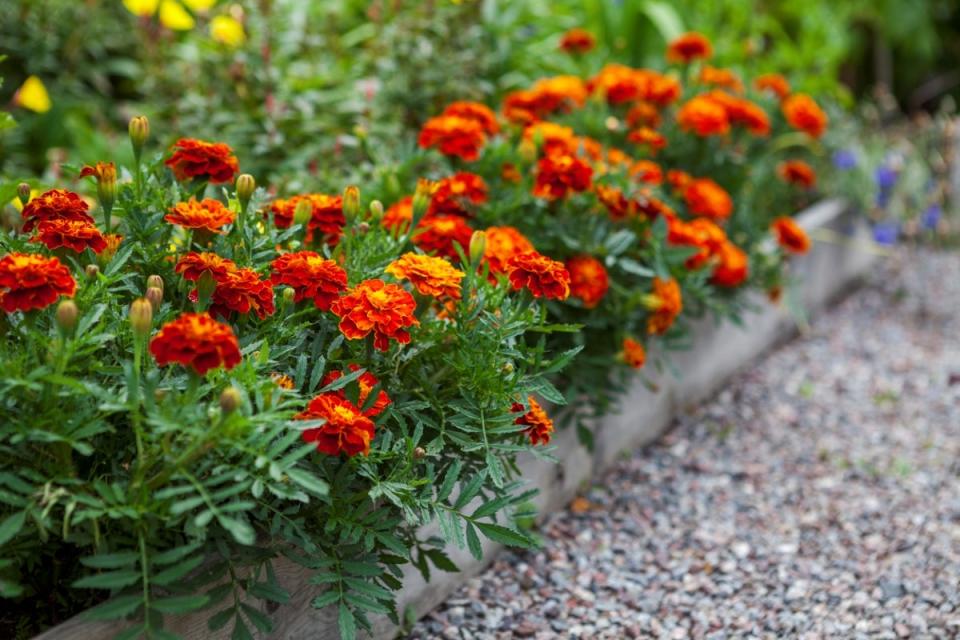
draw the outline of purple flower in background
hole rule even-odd
[[[880,165],[875,172],[875,181],[882,191],[891,189],[896,183],[898,175],[895,169],[887,165]]]
[[[851,149],[840,149],[833,154],[833,163],[836,168],[842,170],[851,170],[857,166],[857,156]]]
[[[897,243],[900,230],[899,222],[891,221],[889,222],[878,222],[873,225],[873,233],[875,242],[880,245],[891,246]]]
[[[921,225],[924,229],[931,230],[935,230],[942,216],[942,205],[935,203],[928,206],[921,216]]]

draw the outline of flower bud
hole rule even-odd
[[[156,274],[151,274],[153,275],[148,276],[146,283],[147,289],[152,288],[157,288],[161,290],[162,293],[165,289],[165,286],[162,277]]]
[[[156,313],[160,308],[163,298],[163,292],[160,288],[154,287],[149,287],[146,292],[145,296],[150,302],[154,312]]]
[[[313,213],[313,205],[308,199],[302,199],[297,202],[294,211],[294,215],[293,217],[294,223],[302,225],[310,221]]]
[[[148,119],[144,116],[136,116],[130,120],[128,128],[129,135],[135,156],[139,158],[143,147],[149,136],[150,131]]]
[[[412,224],[411,228],[415,228],[426,212],[431,202],[433,194],[436,188],[435,183],[425,179],[419,179],[412,201]]]
[[[99,267],[95,264],[88,264],[85,268],[85,275],[90,279],[96,279],[98,276],[100,271]]]
[[[345,190],[343,195],[342,206],[344,217],[349,222],[355,219],[359,215],[360,209],[360,195],[359,190],[355,185],[350,185]]]
[[[129,318],[134,335],[139,338],[144,338],[148,336],[152,328],[153,314],[153,308],[149,300],[145,298],[138,298],[131,303],[129,314]]]
[[[76,325],[79,312],[78,308],[74,301],[70,299],[64,299],[58,305],[56,311],[56,322],[58,326],[64,334],[71,334]]]
[[[228,415],[236,411],[242,405],[242,398],[240,393],[235,387],[229,386],[220,394],[219,402],[221,410],[224,415]]]
[[[198,301],[203,309],[205,307],[212,296],[216,288],[216,282],[213,275],[209,270],[205,270],[200,276],[197,281],[197,293]]]
[[[414,459],[420,460],[426,457],[427,454],[424,448],[418,446],[414,449],[413,454]]]
[[[513,373],[515,368],[513,364],[514,363],[507,361],[502,367],[502,372],[505,374],[509,374]]]
[[[370,227],[369,223],[365,221],[364,221],[359,224],[357,228],[360,233],[365,233],[369,231]]]
[[[472,264],[478,264],[484,255],[486,246],[486,232],[481,230],[477,230],[472,233],[469,245],[469,258]]]
[[[236,185],[236,194],[241,206],[242,211],[246,209],[257,185],[252,175],[248,174],[242,174],[237,178]]]
[[[295,290],[291,287],[285,287],[282,291],[282,300],[285,305],[289,305],[294,303],[296,294]]]
[[[381,201],[377,200],[373,200],[370,204],[369,210],[371,218],[375,221],[380,221],[384,214],[384,207]]]
[[[17,190],[17,194],[21,204],[25,206],[30,201],[31,191],[31,186],[27,183],[23,182],[18,184]]]

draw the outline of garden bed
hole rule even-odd
[[[715,392],[731,375],[796,330],[796,321],[782,305],[773,305],[758,294],[753,294],[754,311],[746,313],[742,327],[727,323],[719,325],[707,318],[696,326],[692,348],[671,358],[679,376],[656,379],[657,391],[651,391],[638,379],[621,401],[621,412],[606,417],[595,428],[595,446],[592,454],[579,444],[573,428],[558,433],[554,441],[559,465],[525,456],[519,466],[529,485],[541,490],[535,501],[542,516],[564,506],[587,480],[610,465],[621,453],[652,442],[667,429],[676,413]],[[803,308],[811,315],[847,290],[866,272],[875,257],[866,223],[842,200],[825,200],[798,215],[797,220],[816,241],[808,255],[792,259],[792,272]],[[296,639],[339,638],[335,609],[315,610],[309,605],[319,589],[308,582],[310,571],[287,561],[276,562],[280,584],[292,593],[270,637]],[[465,550],[450,548],[451,559],[463,570],[458,573],[435,573],[430,583],[425,583],[414,567],[407,565],[404,587],[398,598],[400,609],[418,617],[427,613],[468,577],[480,571],[496,554],[496,546],[484,539],[484,560],[477,561]],[[79,616],[36,637],[40,640],[98,640],[115,634],[125,627],[123,622],[103,623],[87,622]],[[214,635],[207,628],[208,611],[170,620],[169,629],[189,639],[229,637],[229,627]],[[376,637],[392,637],[398,629],[384,617],[375,622]]]

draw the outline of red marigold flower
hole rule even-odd
[[[792,219],[788,217],[779,217],[772,223],[771,228],[780,246],[787,251],[796,254],[802,254],[810,250],[811,243],[810,239],[805,230],[801,227]]]
[[[331,195],[319,193],[312,193],[292,196],[288,199],[277,199],[271,205],[269,211],[273,213],[275,225],[279,228],[289,228],[293,223],[295,211],[299,202],[306,200],[310,202],[312,207],[311,217],[307,224],[308,232],[308,241],[312,240],[315,232],[334,237],[339,236],[346,223],[343,211],[343,204],[342,195]]]
[[[548,444],[554,429],[553,422],[531,395],[528,399],[529,411],[520,403],[512,403],[511,412],[516,413],[524,412],[524,414],[516,419],[513,423],[527,427],[522,431],[529,439],[532,445]]]
[[[88,247],[98,254],[107,248],[108,244],[106,239],[94,225],[83,220],[67,219],[42,220],[36,227],[37,233],[31,240],[41,242],[51,250],[61,247],[66,247],[78,253],[82,252]]]
[[[640,101],[635,104],[628,112],[625,119],[628,126],[632,128],[649,127],[647,128],[655,129],[659,127],[661,123],[661,116],[659,111],[656,106],[648,102]]]
[[[109,262],[117,252],[124,238],[122,234],[112,233],[103,235],[107,247],[100,253],[100,258],[102,261]]]
[[[702,137],[717,135],[723,135],[729,132],[730,123],[727,111],[723,106],[707,95],[699,95],[689,100],[680,107],[676,117],[681,128],[686,131],[692,131]]]
[[[564,112],[584,104],[588,94],[587,88],[581,79],[575,76],[558,76],[539,80],[528,90],[517,91],[509,94],[504,98],[503,107],[504,116],[512,122],[529,124],[556,112]]]
[[[759,91],[768,91],[772,93],[781,100],[787,99],[791,91],[789,83],[784,76],[776,73],[771,73],[758,76],[754,82],[754,87]]]
[[[454,260],[459,258],[455,246],[460,245],[463,250],[467,249],[473,230],[462,217],[451,215],[443,215],[439,216],[427,216],[418,224],[416,232],[413,237],[413,243],[423,251]]]
[[[649,160],[641,159],[631,164],[628,170],[630,176],[641,182],[653,185],[661,185],[664,177],[662,168],[656,163]]]
[[[707,59],[711,57],[712,53],[712,47],[709,40],[702,34],[694,32],[688,32],[678,37],[669,43],[666,53],[666,57],[669,62],[689,63],[697,59]]]
[[[590,255],[580,255],[569,258],[565,263],[570,279],[570,295],[577,298],[581,299],[585,308],[591,309],[596,307],[606,294],[609,288],[609,279],[607,271],[600,261]]]
[[[379,384],[379,380],[369,371],[365,371],[356,381],[359,387],[358,404],[359,408],[365,406],[372,390]],[[378,393],[373,403],[363,414],[371,418],[380,414],[392,402],[387,393],[381,389]],[[335,370],[326,374],[321,383],[322,387],[328,385],[346,374],[342,371]],[[330,393],[346,399],[344,388]],[[357,372],[361,367],[356,364],[349,364],[350,372]]]
[[[208,197],[199,202],[191,196],[190,201],[177,203],[164,218],[168,222],[190,229],[203,229],[212,233],[224,233],[222,227],[234,221],[235,214],[217,200]]]
[[[573,28],[564,33],[559,44],[559,48],[567,53],[576,54],[582,54],[588,52],[594,48],[596,43],[594,36],[589,32],[580,28]]]
[[[58,189],[52,189],[30,200],[23,208],[21,212],[22,219],[24,220],[23,232],[31,232],[40,222],[61,219],[82,221],[94,225],[94,220],[87,212],[89,207],[79,194],[70,191]]]
[[[183,313],[176,319],[164,325],[150,343],[149,349],[160,367],[175,362],[191,368],[200,375],[205,375],[209,370],[222,366],[228,370],[239,364],[242,358],[236,336],[229,325],[218,322],[206,313]]]
[[[571,192],[581,192],[591,188],[593,170],[588,164],[579,158],[566,154],[551,154],[539,160],[533,191],[535,196],[551,200],[563,198]]]
[[[184,279],[190,281],[197,281],[205,271],[209,271],[215,280],[222,280],[228,273],[236,271],[238,267],[233,261],[222,257],[212,252],[189,252],[180,258],[175,267],[175,272],[181,274]]]
[[[504,163],[501,167],[501,177],[505,182],[517,183],[521,182],[522,176],[515,164],[511,163]]]
[[[378,350],[385,351],[389,350],[389,340],[393,339],[402,344],[410,343],[410,334],[405,328],[420,325],[414,314],[416,303],[412,295],[400,286],[386,283],[379,279],[365,280],[332,303],[331,311],[341,318],[339,325],[340,330],[347,339],[362,339],[373,332],[374,338],[374,345]]]
[[[447,116],[454,116],[474,120],[479,123],[487,134],[492,135],[498,133],[500,128],[495,113],[488,107],[481,103],[469,101],[458,101],[450,104],[444,109],[442,115]]]
[[[815,186],[816,182],[816,174],[812,167],[804,161],[800,160],[790,160],[782,162],[778,165],[777,170],[778,176],[785,182],[809,189]]]
[[[825,132],[828,122],[828,116],[811,97],[805,94],[795,94],[782,101],[782,111],[787,121],[793,128],[805,132],[813,138],[818,138]]]
[[[451,265],[448,261],[441,258],[408,252],[387,266],[385,272],[397,278],[409,280],[416,290],[421,294],[438,298],[445,297],[452,299],[461,299],[461,280],[465,274]]]
[[[412,196],[406,196],[387,208],[381,221],[382,225],[390,229],[399,229],[410,223],[413,215]]]
[[[600,184],[594,185],[594,192],[598,200],[607,210],[612,220],[621,221],[633,216],[637,213],[637,207],[636,202],[628,198],[619,188],[608,185]]]
[[[468,172],[458,172],[452,176],[439,180],[436,185],[427,215],[447,214],[465,216],[470,212],[463,206],[469,203],[474,205],[481,204],[487,201],[488,188],[482,177],[476,174]]]
[[[628,337],[623,340],[623,345],[622,350],[624,362],[634,369],[639,369],[644,366],[646,359],[646,353],[642,344],[632,338]]]
[[[758,105],[746,99],[738,99],[726,105],[728,116],[732,124],[745,126],[749,132],[757,136],[765,136],[769,134],[771,129],[769,118],[765,111]]]
[[[507,273],[512,287],[515,291],[526,287],[535,298],[545,297],[549,299],[565,300],[570,294],[570,275],[563,263],[551,259],[536,252],[529,252],[516,255],[507,262]]]
[[[239,171],[238,161],[231,148],[226,143],[213,143],[191,138],[181,138],[173,146],[174,153],[164,163],[170,167],[178,181],[183,181],[196,178],[215,184],[232,182]]]
[[[684,171],[675,169],[672,169],[667,171],[667,181],[675,191],[682,192],[694,178],[688,173]]]
[[[419,146],[425,149],[435,147],[444,155],[460,157],[463,161],[472,162],[479,158],[480,152],[486,141],[486,136],[483,125],[475,119],[456,116],[442,115],[428,119],[421,129],[418,140]]]
[[[701,69],[699,77],[700,82],[706,85],[714,86],[728,89],[737,93],[742,93],[744,88],[741,80],[732,70],[724,68],[718,68],[707,65]]]
[[[699,249],[698,253],[691,256],[685,261],[685,265],[689,270],[694,270],[704,265],[715,255],[719,252],[722,245],[727,242],[727,236],[724,230],[711,220],[706,218],[697,218],[689,222],[673,218],[668,224],[668,242],[672,244],[695,247]]]
[[[579,149],[579,140],[572,128],[547,121],[540,121],[529,125],[523,130],[522,144],[536,146],[544,155],[561,154],[568,154],[575,155]]]
[[[313,398],[304,411],[294,417],[299,420],[326,420],[319,428],[307,429],[302,432],[302,439],[309,443],[315,443],[318,451],[325,454],[336,456],[343,453],[351,457],[360,453],[369,454],[370,445],[375,435],[375,426],[371,419],[363,414],[358,407],[348,400],[334,393],[323,393]]]
[[[666,147],[667,141],[663,135],[652,129],[643,127],[628,133],[627,140],[641,146],[647,146],[650,152],[653,153]]]
[[[490,274],[506,273],[509,262],[514,256],[535,251],[533,244],[518,230],[511,226],[494,227],[486,228],[486,242],[484,252],[484,260],[489,266]]]
[[[255,270],[247,268],[243,268],[233,271],[229,271],[219,278],[215,278],[216,284],[211,300],[210,312],[225,318],[229,317],[229,312],[233,311],[244,314],[254,311],[261,320],[275,312],[273,288],[269,280],[261,280]],[[198,293],[196,289],[191,292],[189,296],[192,301],[197,301]]]
[[[295,293],[294,301],[299,302],[305,299],[312,299],[316,307],[327,312],[339,293],[347,289],[347,273],[335,261],[325,258],[313,251],[300,251],[281,255],[271,263],[272,269],[271,280],[274,285],[286,285],[292,287]]]
[[[746,253],[731,242],[725,242],[721,246],[717,256],[718,260],[710,280],[719,286],[734,287],[739,285],[748,277],[748,259]]]
[[[76,289],[76,283],[68,268],[55,257],[48,258],[41,255],[12,252],[0,259],[0,306],[7,313],[45,308],[58,300],[61,295],[73,296]]]
[[[640,97],[661,107],[665,107],[671,104],[680,98],[682,91],[682,87],[678,79],[671,75],[664,75],[648,70],[647,83]]]
[[[684,189],[683,196],[690,211],[693,215],[725,220],[730,215],[733,209],[733,202],[729,194],[716,182],[707,178],[698,178],[690,181]]]
[[[674,279],[653,278],[653,292],[644,298],[645,305],[651,312],[647,323],[648,333],[656,335],[662,335],[672,326],[676,318],[682,310],[682,299],[680,287]]]

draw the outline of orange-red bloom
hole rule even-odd
[[[78,177],[81,178],[89,176],[95,177],[98,182],[105,180],[110,181],[116,181],[116,165],[112,162],[105,162],[99,161],[92,165],[84,165]]]
[[[587,88],[581,79],[575,76],[555,76],[557,77],[539,79],[530,89],[516,91],[506,96],[503,103],[503,112],[505,117],[512,122],[527,124],[537,121],[555,112],[564,112],[584,104],[588,94]]]
[[[428,120],[421,129],[418,140],[419,146],[425,149],[435,147],[444,155],[460,157],[463,161],[472,162],[479,158],[480,152],[486,141],[486,134],[484,130],[484,125],[475,119],[448,115],[441,115]]]
[[[805,230],[801,227],[792,219],[788,217],[780,217],[773,221],[771,228],[778,242],[783,249],[794,254],[802,254],[810,250],[811,243],[810,239]]]
[[[709,40],[700,33],[692,32],[688,32],[678,37],[669,43],[666,53],[666,57],[669,62],[689,63],[697,59],[707,59],[711,57],[712,53],[712,47]]]
[[[229,271],[219,278],[215,277],[216,285],[211,299],[210,312],[225,318],[233,311],[244,314],[254,311],[261,320],[275,312],[274,297],[272,286],[269,280],[261,280],[255,270],[247,268],[242,268],[234,271]],[[189,296],[192,301],[197,301],[198,293],[196,289],[191,292]]]
[[[622,350],[624,362],[634,369],[639,369],[644,366],[646,359],[646,353],[642,344],[632,338],[628,337],[623,340],[623,345]]]
[[[453,215],[439,215],[437,216],[428,216],[421,220],[413,237],[414,244],[425,252],[456,260],[458,256],[456,249],[457,244],[465,251],[467,250],[473,230],[462,217]]]
[[[334,237],[339,236],[345,224],[345,218],[343,211],[342,195],[331,195],[318,193],[295,195],[288,199],[277,199],[271,205],[270,210],[273,214],[275,225],[279,228],[288,228],[292,225],[296,208],[299,202],[306,200],[311,203],[311,219],[307,222],[308,234],[308,241],[312,240],[315,232]]]
[[[655,152],[666,147],[667,143],[666,137],[654,130],[646,127],[642,127],[628,133],[627,140],[641,146],[646,146],[650,152],[655,154]]]
[[[362,407],[367,404],[370,393],[380,382],[372,373],[366,371],[356,379],[359,389],[357,406]],[[374,417],[380,414],[392,402],[387,393],[381,389],[370,407],[362,413],[369,417]],[[321,386],[326,386],[346,375],[343,371],[335,370],[326,374],[321,382]],[[344,389],[328,392],[346,399],[346,395]],[[356,364],[350,364],[349,368],[352,373],[358,371],[361,367]]]
[[[41,255],[12,252],[0,259],[0,305],[6,313],[42,309],[56,302],[61,295],[73,296],[76,289],[76,283],[68,268],[56,258],[48,258]]]
[[[199,202],[191,196],[190,201],[177,203],[164,218],[168,222],[190,229],[202,229],[214,233],[223,233],[222,227],[234,221],[235,214],[217,200],[208,197]]]
[[[653,291],[645,299],[645,304],[651,313],[648,318],[647,327],[650,334],[660,335],[666,332],[673,324],[676,318],[682,310],[682,299],[680,287],[674,279],[663,279],[656,277],[653,281]]]
[[[731,69],[713,67],[708,65],[701,69],[699,77],[700,82],[707,85],[728,89],[737,93],[741,93],[744,89],[743,84],[739,77]]]
[[[228,370],[234,367],[242,361],[238,342],[230,326],[216,321],[207,313],[183,313],[176,319],[164,325],[150,343],[149,349],[160,367],[175,362],[191,368],[201,375],[205,375],[209,370],[222,366]]]
[[[294,301],[299,302],[305,299],[312,299],[316,308],[327,311],[339,294],[347,288],[347,274],[335,261],[325,258],[313,251],[300,251],[281,255],[272,262],[271,282],[275,285],[288,285],[295,291]]]
[[[61,219],[83,221],[94,225],[94,220],[87,212],[89,207],[79,194],[65,190],[57,189],[52,189],[30,200],[24,207],[20,213],[24,221],[23,232],[31,232],[40,222]]]
[[[486,239],[484,254],[484,260],[489,266],[490,274],[505,273],[509,262],[514,256],[535,251],[533,244],[518,230],[511,226],[494,227],[485,229]]]
[[[353,456],[361,453],[368,454],[375,432],[375,426],[371,419],[363,414],[358,407],[344,397],[335,393],[323,393],[313,398],[304,411],[294,417],[299,420],[322,420],[326,421],[320,427],[307,429],[302,432],[302,439],[309,443],[315,443],[318,451],[325,454],[336,456],[344,452],[347,456]]]
[[[477,121],[482,127],[487,134],[492,135],[499,132],[499,125],[495,113],[488,107],[482,103],[467,101],[458,101],[450,104],[444,109],[442,115],[449,116],[454,116]]]
[[[683,130],[693,132],[700,136],[724,135],[729,132],[730,122],[726,108],[708,95],[698,95],[689,100],[680,107],[676,117],[678,123]]]
[[[465,216],[469,213],[465,206],[481,204],[487,201],[488,188],[482,177],[476,174],[468,172],[458,172],[452,176],[439,180],[436,185],[427,215],[448,214]]]
[[[684,199],[692,215],[720,219],[725,219],[732,213],[733,205],[731,197],[719,184],[708,178],[698,178],[690,181],[683,190]]]
[[[214,280],[223,279],[227,273],[237,271],[237,265],[231,260],[224,258],[212,252],[189,252],[180,258],[175,267],[175,271],[188,281],[197,281],[205,271],[209,271]]]
[[[723,107],[731,125],[739,125],[748,129],[753,135],[764,136],[769,134],[771,127],[768,115],[760,106],[745,98],[734,96],[724,91],[716,90],[704,95],[707,99],[711,100]]]
[[[408,252],[387,266],[385,272],[397,278],[408,280],[420,294],[440,298],[461,299],[461,280],[465,274],[451,265],[448,261],[441,258]]]
[[[107,240],[93,224],[80,220],[59,218],[40,222],[37,228],[37,233],[31,240],[41,242],[51,250],[61,247],[66,247],[78,253],[82,252],[88,247],[98,254],[107,248]]]
[[[667,181],[675,191],[682,192],[694,178],[688,173],[684,171],[676,169],[670,169],[667,173]]]
[[[828,122],[828,116],[811,97],[805,94],[793,94],[782,102],[782,111],[787,121],[793,128],[805,132],[813,138],[818,138],[825,132]]]
[[[711,281],[720,286],[733,287],[740,285],[748,277],[748,258],[745,252],[731,242],[723,242],[717,255],[718,259],[711,277]]]
[[[412,220],[413,212],[412,202],[413,196],[406,196],[387,208],[381,221],[382,226],[392,229],[397,229],[402,228],[409,224]]]
[[[516,255],[507,263],[507,272],[513,290],[519,290],[525,287],[529,290],[535,298],[545,297],[549,299],[565,300],[570,294],[570,275],[563,263],[551,259],[536,252],[530,252]]]
[[[589,32],[580,28],[573,28],[564,33],[559,44],[559,48],[567,53],[576,54],[582,54],[594,49],[596,42],[594,36]]]
[[[804,161],[800,160],[789,160],[783,162],[778,165],[777,170],[778,176],[785,182],[809,189],[816,185],[816,174],[812,167]]]
[[[668,228],[668,242],[677,245],[689,246],[698,248],[698,252],[685,260],[686,268],[693,270],[703,266],[711,258],[719,252],[722,245],[727,242],[727,236],[723,229],[711,220],[706,218],[697,218],[689,222],[674,218],[669,221]]]
[[[178,181],[193,179],[207,180],[211,183],[216,184],[232,182],[239,171],[238,161],[231,148],[226,143],[212,143],[200,140],[188,138],[181,138],[173,146],[174,151],[170,158],[165,161],[166,166],[170,167]]]
[[[658,185],[662,184],[664,176],[661,166],[654,162],[649,160],[641,159],[631,164],[628,170],[630,176],[639,181],[653,185]]]
[[[790,87],[789,83],[783,75],[773,73],[758,76],[754,82],[754,87],[759,91],[767,91],[773,94],[782,101],[790,95]]]
[[[586,162],[577,157],[566,154],[551,154],[539,160],[533,191],[535,196],[551,200],[563,198],[571,192],[581,192],[591,188],[593,170]]]
[[[515,424],[526,426],[523,432],[529,439],[532,445],[548,444],[554,429],[553,422],[532,396],[528,398],[529,411],[520,403],[513,403],[511,409],[512,413],[526,412],[515,420]]]
[[[646,127],[654,129],[659,127],[662,119],[659,111],[656,106],[648,102],[640,101],[635,104],[628,112],[625,119],[627,124],[630,128],[635,128]]]
[[[609,279],[607,271],[600,261],[590,255],[580,255],[569,258],[566,262],[566,267],[570,277],[570,295],[577,298],[581,299],[585,308],[591,309],[597,306],[606,294],[609,288]]]
[[[410,343],[410,334],[405,328],[420,325],[414,314],[416,303],[412,295],[400,286],[386,283],[378,279],[364,281],[333,302],[330,310],[341,318],[339,325],[340,330],[347,339],[361,339],[372,333],[374,337],[374,345],[378,350],[385,351],[389,349],[389,340],[393,339],[402,344]]]

